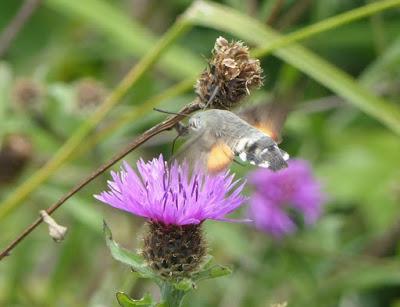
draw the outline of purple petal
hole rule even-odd
[[[303,215],[305,223],[309,225],[315,223],[321,214],[325,197],[322,192],[320,183],[313,176],[311,167],[306,161],[300,160],[290,160],[288,168],[277,172],[273,172],[266,169],[258,169],[249,175],[249,182],[254,186],[255,190],[250,201],[250,216],[254,219],[254,223],[256,227],[276,237],[280,237],[296,230],[296,226],[284,209],[291,207],[295,209]]]
[[[109,191],[94,196],[99,200],[114,207],[148,219],[155,220],[168,224],[182,225],[191,224],[198,224],[208,219],[231,221],[224,217],[244,203],[245,199],[241,194],[245,182],[233,181],[233,176],[228,172],[215,175],[205,174],[197,169],[191,177],[188,163],[179,164],[175,161],[169,167],[161,155],[148,162],[139,159],[136,173],[128,163],[124,162],[119,173],[111,172],[112,180],[108,182]]]

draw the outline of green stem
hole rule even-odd
[[[148,71],[175,40],[188,30],[191,26],[182,19],[178,19],[177,21],[169,30],[158,42],[150,52],[144,57],[133,67],[92,116],[89,117],[71,136],[49,161],[39,170],[13,192],[0,206],[0,220],[4,218],[21,205],[24,200],[54,173],[66,162],[85,140],[92,131],[119,102],[133,85]]]
[[[176,289],[173,284],[166,282],[164,282],[161,287],[162,305],[164,307],[180,307],[182,304],[184,296],[185,296],[186,292],[181,290]]]

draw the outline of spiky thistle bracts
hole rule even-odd
[[[233,42],[229,43],[225,38],[219,37],[216,41],[213,51],[213,55],[209,63],[209,67],[202,73],[195,86],[195,90],[202,104],[210,108],[226,109],[230,109],[239,103],[242,98],[250,93],[250,90],[261,87],[263,83],[262,71],[259,60],[250,58],[248,47],[241,42]]]
[[[150,221],[147,224],[148,229],[143,240],[143,248],[141,253],[153,271],[163,278],[177,280],[189,276],[197,271],[204,260],[207,250],[206,243],[203,236],[201,224],[177,225],[166,225],[162,223]]]

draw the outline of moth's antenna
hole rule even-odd
[[[158,112],[168,114],[175,115],[179,115],[187,117],[191,117],[189,115],[177,112],[173,112],[160,109],[156,108],[153,108],[153,110]]]
[[[208,108],[208,107],[212,102],[218,93],[220,89],[220,88],[217,84],[214,89],[210,97],[204,107],[203,110]]]
[[[174,150],[177,139],[182,135],[187,133],[188,132],[184,129],[182,128],[185,126],[181,126],[179,125],[180,123],[178,122],[175,127],[178,132],[178,135],[173,139],[171,151],[171,157],[174,153]],[[181,115],[186,117],[190,117],[186,114],[181,113],[177,112],[173,112],[160,109],[156,108],[153,108],[153,110],[158,112],[163,113],[174,115]]]

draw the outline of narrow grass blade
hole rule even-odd
[[[48,7],[62,14],[85,21],[106,35],[109,40],[114,42],[116,46],[132,54],[137,57],[142,57],[153,49],[157,39],[152,33],[130,18],[123,12],[118,9],[108,1],[98,0],[71,1],[69,0],[46,0],[45,3]],[[178,79],[195,76],[204,66],[203,60],[189,51],[181,47],[176,46],[172,46],[159,61],[158,65],[168,75]]]

